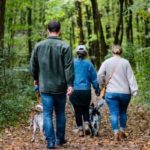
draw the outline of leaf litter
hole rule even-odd
[[[69,106],[69,104],[67,104],[66,111],[66,116],[67,120],[66,125],[66,135],[67,143],[62,147],[58,147],[55,149],[61,150],[65,150],[63,149],[70,150],[150,150],[150,111],[149,109],[145,109],[143,106],[135,104],[130,104],[128,111],[127,135],[128,137],[126,141],[121,141],[117,143],[113,141],[113,135],[110,124],[109,119],[109,114],[107,105],[105,104],[103,108],[100,110],[102,115],[100,129],[99,133],[100,133],[98,137],[92,137],[86,136],[82,137],[78,137],[77,133],[74,133],[73,130],[76,127],[74,117]],[[25,124],[22,124],[18,127],[16,127],[6,128],[0,138],[0,150],[47,150],[45,141],[41,141],[40,135],[37,132],[36,141],[31,143],[32,131],[29,127],[28,123]]]

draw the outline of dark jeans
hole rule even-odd
[[[77,126],[79,127],[83,126],[82,120],[82,116],[84,121],[85,122],[89,122],[89,105],[82,105],[84,106],[80,105],[73,104],[73,105],[75,112],[75,117]]]
[[[66,94],[51,94],[41,93],[42,102],[43,106],[43,115],[44,127],[44,131],[46,138],[47,141],[51,143],[58,143],[64,141],[65,137],[65,125],[66,121],[65,112],[66,98]],[[55,110],[56,116],[56,134],[53,125],[53,110]]]

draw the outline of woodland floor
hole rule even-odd
[[[102,109],[101,107],[101,113],[102,117],[99,137],[94,137],[92,138],[87,136],[78,138],[77,134],[73,133],[73,131],[75,124],[73,116],[68,105],[66,108],[67,115],[66,134],[66,138],[68,142],[62,147],[61,148],[57,148],[55,149],[62,150],[64,149],[69,150],[150,150],[150,110],[146,109],[143,107],[139,105],[134,104],[130,104],[128,111],[128,121],[127,134],[128,136],[127,141],[117,143],[117,144],[112,140],[113,135],[111,129],[109,121],[109,115],[107,106],[106,103]],[[35,142],[31,142],[31,129],[29,129],[29,125],[28,123],[26,124],[22,124],[18,127],[14,128],[5,129],[3,134],[0,138],[0,150],[46,150],[46,146],[45,142],[40,140],[39,136],[37,136],[37,138]]]

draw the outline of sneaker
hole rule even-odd
[[[84,127],[85,135],[90,135],[91,134],[91,130],[88,122],[85,122]]]
[[[60,140],[62,141],[58,140],[57,139],[56,144],[57,146],[61,146],[67,143],[67,140]]]
[[[116,142],[120,140],[119,133],[115,133],[114,136],[114,141],[116,141]]]
[[[53,142],[48,142],[47,144],[47,148],[50,149],[54,149],[55,147],[55,143]]]
[[[120,131],[119,136],[119,137],[121,140],[125,140],[127,138],[126,134],[122,131]]]
[[[84,135],[83,129],[79,129],[78,133],[79,137],[83,137]]]

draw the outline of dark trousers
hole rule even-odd
[[[74,109],[75,113],[75,117],[77,126],[79,127],[83,126],[83,124],[82,120],[84,120],[84,122],[89,122],[89,105],[82,105],[84,106],[80,105],[73,104]]]
[[[83,123],[83,121],[86,122],[86,121],[89,122],[89,107],[91,99],[91,90],[74,90],[73,94],[70,96],[70,100],[73,105],[75,113],[75,117],[77,126],[79,127],[83,125],[82,121]]]

